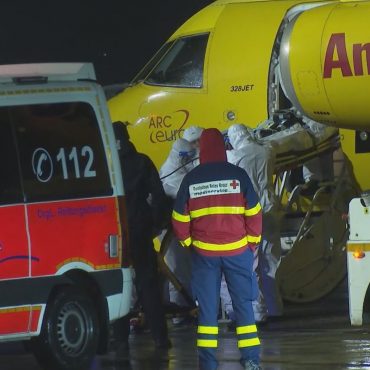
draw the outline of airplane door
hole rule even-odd
[[[12,129],[9,119],[7,108],[0,108],[0,172],[1,176],[0,185],[0,298],[0,335],[16,334],[28,332],[30,313],[30,307],[26,298],[27,294],[24,294],[29,274],[29,266],[30,260],[25,208],[22,191],[16,146],[13,136]]]

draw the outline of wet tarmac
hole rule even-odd
[[[339,292],[313,304],[299,306],[290,304],[286,305],[284,317],[278,321],[270,322],[260,328],[260,336],[262,344],[262,358],[261,365],[263,369],[279,370],[308,369],[370,369],[370,325],[365,325],[361,327],[351,327],[349,323],[346,294],[343,290]],[[190,325],[185,327],[171,327],[170,335],[174,347],[167,352],[161,352],[155,351],[149,334],[130,335],[130,351],[118,353],[111,352],[106,355],[96,357],[92,366],[91,370],[197,370],[197,358],[195,344],[195,327]],[[22,344],[12,344],[0,345],[0,370],[41,370],[31,353],[24,352]],[[236,339],[233,333],[229,332],[226,325],[222,323],[219,344],[220,370],[241,370],[238,360],[239,355],[236,345]]]

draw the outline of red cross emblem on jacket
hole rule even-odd
[[[234,189],[236,189],[239,185],[239,183],[235,180],[233,180],[230,184],[230,186]]]

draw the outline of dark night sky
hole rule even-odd
[[[36,62],[73,62],[86,61],[94,63],[99,81],[104,84],[127,82],[131,79],[162,44],[186,19],[200,9],[212,2],[211,0],[132,0],[66,0],[62,1],[50,0],[1,0],[0,42],[1,48],[0,64]]]

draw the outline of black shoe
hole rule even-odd
[[[170,340],[167,337],[166,339],[160,340],[155,340],[155,348],[161,350],[167,350],[171,348],[172,348],[172,344]]]
[[[284,320],[284,316],[282,315],[277,315],[273,316],[268,316],[268,320],[267,318],[268,323],[271,323],[280,322]]]
[[[269,321],[269,319],[263,319],[265,320],[256,321],[255,323],[257,327],[258,328],[262,328],[266,326],[267,326],[267,325]]]
[[[184,316],[186,317],[176,317],[172,319],[172,323],[174,327],[182,327],[193,326],[195,325],[195,321],[193,317],[189,316]]]

